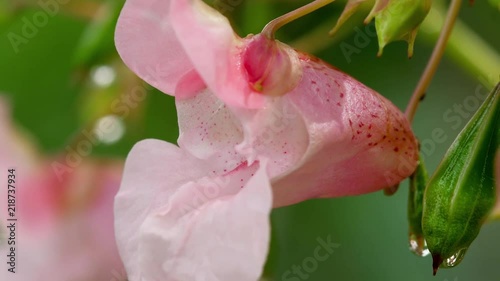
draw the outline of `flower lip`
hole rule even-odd
[[[259,93],[270,96],[282,96],[294,89],[298,84],[302,77],[302,71],[297,53],[292,49],[286,45],[280,42],[259,34],[258,35],[246,38],[250,41],[247,43],[242,56],[242,64],[244,68],[247,80],[251,89]],[[287,80],[287,84],[282,82]]]

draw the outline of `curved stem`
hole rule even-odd
[[[277,18],[268,23],[263,29],[262,34],[268,38],[274,39],[274,35],[277,30],[283,26],[297,19],[310,13],[331,3],[336,0],[316,0],[312,2],[295,10]]]
[[[405,112],[405,114],[411,124],[413,120],[420,101],[422,100],[435,74],[444,53],[448,41],[459,13],[462,0],[452,0],[445,22],[436,45],[430,59],[424,72],[414,92]]]
[[[459,19],[455,25],[453,33],[450,38],[447,47],[446,53],[456,64],[460,65],[463,70],[471,75],[475,79],[477,79],[489,89],[493,89],[499,81],[500,73],[500,55],[498,51],[473,30],[463,22],[462,23]],[[423,23],[420,29],[420,34],[427,43],[434,43],[437,37],[436,26],[440,26],[444,23],[441,15],[444,13],[444,7],[438,2],[433,4],[433,11]]]

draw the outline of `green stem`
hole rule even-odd
[[[295,20],[308,14],[333,2],[335,0],[316,0],[312,2],[295,10],[277,18],[273,20],[264,27],[262,34],[268,38],[273,39],[276,31],[283,26]]]
[[[498,82],[500,75],[500,55],[479,36],[465,24],[460,21],[458,21],[450,38],[448,44],[446,51],[447,55],[467,72],[490,89],[494,88]],[[422,38],[429,42],[434,42],[437,36],[436,30],[436,26],[441,26],[443,22],[444,7],[435,1],[431,11],[427,18],[421,26],[420,31]]]
[[[405,114],[410,123],[412,123],[419,104],[426,92],[436,72],[446,48],[448,42],[460,10],[462,0],[452,0],[450,7],[443,25],[443,24],[436,26],[443,26],[443,27],[438,40],[431,57],[423,74],[417,86],[407,107]]]

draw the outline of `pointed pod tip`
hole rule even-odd
[[[370,23],[373,19],[373,17],[370,17],[370,14],[368,17],[364,19],[363,24],[366,25],[370,24]]]
[[[335,27],[331,29],[328,33],[329,36],[332,37],[336,34],[339,28],[337,24]]]
[[[432,255],[433,261],[433,276],[436,276],[438,270],[443,261],[443,259],[440,254],[434,254]]]
[[[412,59],[414,54],[414,52],[413,45],[410,45],[408,51],[408,59]]]

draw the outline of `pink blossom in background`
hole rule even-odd
[[[397,184],[413,172],[417,159],[416,140],[403,114],[389,101],[353,78],[315,58],[261,35],[240,38],[233,31],[226,18],[199,0],[127,0],[116,29],[116,46],[124,62],[144,80],[164,92],[175,96],[180,130],[178,146],[157,140],[146,140],[137,144],[128,155],[121,187],[115,201],[116,231],[118,246],[130,280],[258,280],[267,256],[269,240],[269,215],[271,208],[293,204],[309,199],[364,194]]]
[[[92,160],[85,161],[60,181],[51,167],[51,159],[46,159],[36,154],[36,150],[12,125],[9,112],[5,102],[0,99],[0,136],[2,145],[0,149],[0,168],[6,179],[7,169],[14,168],[16,169],[16,239],[16,273],[12,274],[6,270],[8,266],[4,266],[0,275],[2,280],[23,281],[39,280],[44,281],[126,281],[123,265],[118,254],[114,237],[113,216],[113,199],[119,187],[123,163],[108,160],[104,161]],[[5,225],[8,208],[4,204],[7,200],[7,192],[1,192],[2,208],[0,215],[2,219],[0,253],[4,258],[9,254],[11,245],[7,244],[8,230]]]

